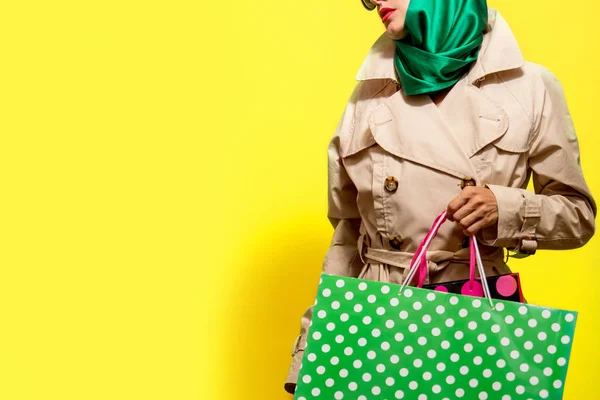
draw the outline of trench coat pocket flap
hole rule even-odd
[[[359,119],[349,135],[341,137],[341,146],[340,157],[345,158],[358,153],[363,150],[376,144],[376,142],[374,138],[367,122],[365,119]]]

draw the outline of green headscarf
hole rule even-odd
[[[476,60],[483,39],[483,35],[488,19],[488,12],[486,0],[411,0],[406,14],[405,29],[407,35],[404,39],[395,41],[397,45],[394,60],[396,70],[406,94],[411,95],[430,93],[447,88],[455,84],[469,68],[472,62]]]

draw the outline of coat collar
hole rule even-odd
[[[498,11],[492,8],[488,8],[488,23],[478,57],[467,75],[468,82],[472,83],[489,75],[498,72],[520,68],[526,64],[517,42],[508,24]],[[390,79],[398,83],[393,60],[396,47],[396,43],[384,33],[378,39],[372,47],[356,75],[356,79],[360,81],[375,79]]]

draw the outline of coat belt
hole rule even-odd
[[[408,270],[414,253],[373,248],[368,245],[366,239],[366,233],[359,236],[358,245],[358,250],[361,260],[364,264],[371,263],[379,263],[398,268]],[[442,269],[450,263],[469,264],[470,258],[470,252],[467,247],[455,252],[444,250],[435,250],[426,252],[426,257],[429,269],[429,272],[436,272]],[[496,267],[504,265],[504,253],[501,248],[497,248],[490,252],[488,247],[482,247],[481,255],[484,265]]]

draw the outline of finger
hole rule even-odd
[[[462,193],[456,197],[448,204],[447,209],[447,218],[451,221],[455,221],[456,219],[454,215],[457,211],[467,203],[468,199],[464,197]]]
[[[478,192],[482,189],[478,187],[468,186],[461,191],[460,195],[451,201],[447,209],[447,214],[450,214],[450,219],[453,221],[458,221],[462,217],[465,215],[456,215],[456,212],[469,203],[476,203],[478,202],[473,202],[473,198],[477,196],[481,192]],[[477,204],[472,204],[472,209],[476,208]],[[463,210],[463,212],[470,213],[466,210]]]
[[[464,228],[466,228],[474,223],[481,218],[486,217],[485,208],[478,199],[479,198],[476,194],[475,196],[469,198],[467,203],[461,209],[456,212],[454,216],[457,222]]]
[[[485,218],[482,218],[476,221],[467,228],[463,230],[463,233],[467,236],[473,236],[482,229],[489,225],[489,224]]]
[[[486,203],[484,196],[482,194],[482,190],[488,190],[474,187],[466,187],[463,192],[464,192],[463,196],[467,199],[467,203],[459,210],[454,214],[455,221],[460,221],[466,218],[471,214],[475,213],[475,215],[471,217],[471,219],[475,218],[476,219],[480,218],[485,215],[485,211]],[[470,220],[469,224],[473,223]]]
[[[477,212],[479,208],[469,202],[457,211],[454,214],[455,221],[466,227],[472,223],[472,221],[478,219],[480,217],[480,213]],[[471,221],[470,223],[466,224],[462,221]]]
[[[457,218],[456,220],[463,229],[466,229],[472,225],[485,216],[481,211],[481,209],[474,208],[470,208],[466,211],[462,211],[467,209],[468,205],[459,210],[456,214]],[[463,213],[466,215],[458,220],[458,215]]]

